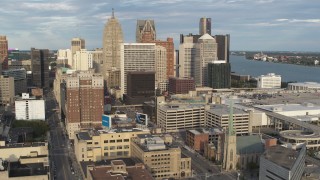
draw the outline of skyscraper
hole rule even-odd
[[[133,71],[155,71],[156,62],[156,45],[153,43],[123,43],[121,46],[121,93],[122,95],[127,93],[127,76],[128,72]]]
[[[121,25],[118,20],[114,15],[114,11],[112,11],[112,16],[108,20],[108,21],[105,26],[103,34],[103,69],[102,71],[104,79],[107,83],[107,88],[113,88],[109,85],[116,86],[120,86],[119,81],[120,83],[120,79],[116,79],[115,82],[111,82],[113,78],[110,78],[111,76],[114,77],[113,72],[118,72],[120,69],[120,46],[122,42],[123,44],[123,35]]]
[[[85,40],[80,38],[72,38],[71,43],[71,48],[72,56],[77,52],[75,51],[80,51],[81,49],[85,49]]]
[[[224,35],[215,35],[215,38],[218,45],[217,51],[217,55],[219,60],[224,60],[229,63],[229,59],[230,43],[230,35],[228,34]]]
[[[199,27],[199,34],[202,35],[206,34],[206,33],[210,35],[211,35],[211,18],[207,18],[203,17],[204,18],[200,18]]]
[[[218,60],[217,55],[217,44],[214,38],[208,34],[205,34],[199,38],[198,42],[196,45],[196,52],[195,71],[195,81],[197,86],[207,86],[208,84],[207,79],[208,81],[208,63],[213,62]]]
[[[65,96],[66,101],[65,105],[66,113],[66,128],[71,139],[73,138],[74,132],[84,128],[101,127],[102,115],[104,112],[103,105],[104,107],[104,88],[103,77],[99,74],[94,74],[93,71],[79,71],[81,72],[76,72],[66,78],[66,90]]]
[[[50,61],[49,60],[49,50],[47,49],[39,49],[31,48],[31,57],[32,73],[33,85],[41,88],[48,87],[49,87],[49,65]]]
[[[226,88],[230,88],[231,84],[231,68],[230,63],[226,63],[225,61],[214,61],[213,63],[209,63],[208,66],[208,86],[213,88],[216,89]]]
[[[137,20],[136,33],[136,42],[138,43],[147,42],[151,42],[156,40],[156,32],[154,20]]]
[[[0,36],[0,61],[1,65],[0,70],[0,75],[1,73],[1,69],[6,70],[8,69],[8,42],[6,38],[6,36]]]
[[[183,40],[179,47],[179,77],[184,78],[195,77],[195,50],[196,52],[195,45],[196,45],[193,41],[193,36],[186,36],[182,38],[184,39]]]

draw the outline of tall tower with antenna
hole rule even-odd
[[[237,157],[236,155],[237,151],[236,146],[236,134],[235,130],[233,126],[233,102],[230,103],[229,119],[228,123],[228,127],[225,133],[224,148],[223,168],[223,169],[227,171],[232,171],[236,170],[237,161]]]

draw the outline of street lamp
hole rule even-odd
[[[238,174],[237,179],[238,180],[240,180],[240,172],[237,172],[237,176]]]

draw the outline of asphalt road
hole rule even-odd
[[[50,156],[51,168],[51,175],[52,179],[63,180],[73,180],[82,179],[79,174],[73,166],[78,164],[70,158],[70,154],[72,154],[68,139],[65,135],[65,130],[63,126],[58,117],[58,114],[52,109],[57,109],[57,104],[54,99],[53,92],[49,91],[45,98],[46,102],[46,115],[48,123],[50,127],[49,151]]]

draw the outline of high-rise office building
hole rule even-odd
[[[214,61],[213,63],[209,63],[208,66],[208,86],[213,88],[214,89],[230,88],[231,86],[231,68],[230,63],[225,63],[225,61]]]
[[[112,12],[112,16],[108,20],[108,21],[105,26],[103,34],[103,72],[103,76],[108,88],[112,88],[114,86],[120,86],[119,82],[120,82],[119,76],[115,76],[113,73],[119,71],[120,67],[120,58],[121,54],[120,49],[121,43],[123,43],[123,34],[122,30],[121,25],[118,20],[114,15],[114,12]],[[114,79],[110,77],[119,77],[116,79]]]
[[[159,88],[162,92],[167,90],[166,85],[168,81],[167,76],[167,51],[165,47],[156,45],[156,49],[155,66],[155,73],[156,71],[155,78],[156,88]]]
[[[191,36],[187,36],[183,37],[183,43],[180,44],[179,49],[179,77],[184,78],[195,77],[195,57],[196,59],[195,52],[196,54],[195,44],[193,41],[193,37]]]
[[[215,35],[215,38],[218,45],[217,50],[217,55],[219,60],[226,60],[224,61],[229,62],[229,58],[230,44],[230,35],[228,34],[224,35]]]
[[[74,54],[73,61],[73,65],[72,69],[76,70],[85,71],[86,71],[93,68],[93,51],[87,51],[86,49],[82,49],[78,51]]]
[[[102,117],[103,112],[104,114],[104,87],[103,78],[101,74],[94,74],[93,71],[82,71],[74,73],[66,78],[66,85],[65,96],[66,102],[65,106],[66,112],[66,128],[69,134],[69,138],[73,139],[74,132],[78,131],[82,128],[101,127]]]
[[[156,32],[154,20],[137,20],[136,33],[136,41],[137,43],[150,42],[156,41]]]
[[[156,51],[156,45],[153,43],[125,43],[121,44],[121,93],[122,95],[127,93],[127,76],[128,72],[133,71],[155,71]]]
[[[195,82],[193,78],[184,78],[170,77],[169,79],[169,83],[168,88],[169,94],[185,94],[189,93],[189,91],[195,90]]]
[[[200,18],[199,27],[199,34],[202,35],[206,34],[206,33],[210,35],[211,35],[211,18],[207,18],[203,17],[204,18]]]
[[[71,48],[72,56],[77,52],[75,51],[80,51],[81,49],[85,49],[85,40],[81,38],[72,38],[71,43]]]
[[[72,51],[69,49],[59,49],[57,52],[57,58],[58,64],[62,64],[65,66],[63,67],[72,67],[73,57]],[[59,62],[60,60],[60,63]]]
[[[15,95],[19,95],[19,94],[27,92],[27,75],[26,77],[27,71],[23,68],[19,69],[11,69],[3,71],[2,70],[2,74],[6,76],[13,77],[14,79]]]
[[[6,36],[1,36],[0,34],[0,64],[1,62],[0,72],[1,74],[1,69],[5,70],[8,69],[8,42],[6,38]]]
[[[0,104],[3,105],[12,104],[14,102],[15,90],[14,83],[14,79],[13,77],[5,76],[1,75],[0,78]]]
[[[195,70],[195,81],[197,86],[207,86],[208,84],[207,79],[208,81],[208,63],[213,62],[218,60],[217,55],[217,44],[214,38],[208,34],[205,34],[199,38],[197,45],[196,43],[196,47]]]
[[[49,50],[47,49],[39,49],[31,48],[31,55],[32,73],[33,85],[41,88],[48,87],[49,87],[49,62],[50,64],[49,57]]]

